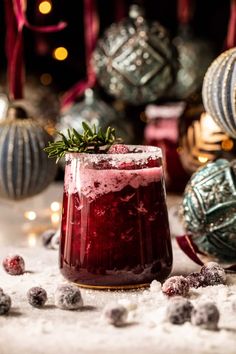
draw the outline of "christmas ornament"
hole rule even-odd
[[[62,115],[60,120],[56,127],[58,131],[65,133],[67,132],[67,129],[73,128],[80,133],[84,132],[83,131],[82,121],[86,121],[89,125],[94,125],[103,129],[109,126],[116,128],[117,134],[123,139],[125,143],[132,143],[133,137],[133,133],[132,128],[129,122],[119,114],[110,106],[100,99],[96,97],[92,89],[87,89],[85,92],[85,97],[83,101],[76,103],[68,110]]]
[[[211,116],[204,111],[204,106],[200,103],[189,104],[186,108],[179,120],[179,146],[178,151],[182,165],[187,173],[191,174],[197,170],[200,167],[209,162],[221,157],[230,160],[236,157],[236,147],[235,140],[226,135],[216,123]]]
[[[236,138],[236,108],[235,104],[236,88],[235,72],[236,70],[236,47],[222,53],[219,57],[215,59],[208,69],[204,79],[202,95],[205,109],[210,114],[217,124],[221,127],[222,131],[235,138]]]
[[[179,56],[179,68],[177,72],[176,80],[174,85],[170,91],[169,97],[173,97],[179,99],[186,99],[192,94],[196,92],[201,88],[204,76],[207,69],[213,59],[213,52],[209,43],[200,39],[196,38],[188,31],[184,33],[180,33],[178,37],[175,38],[173,42],[178,50]]]
[[[21,108],[15,106],[8,108],[8,117],[0,125],[0,196],[10,199],[18,200],[35,195],[44,190],[55,177],[56,169],[54,161],[49,159],[43,149],[53,138],[36,122],[32,119],[27,118],[25,111]]]
[[[103,37],[98,43],[93,59],[98,80],[103,87],[111,94],[123,100],[136,105],[143,104],[157,99],[163,96],[169,86],[173,83],[177,66],[176,61],[177,54],[175,49],[165,31],[163,27],[156,22],[149,22],[144,18],[141,10],[137,5],[133,5],[130,9],[129,18],[123,20],[117,24],[113,24],[105,33]]]
[[[4,120],[5,120],[9,103],[8,99],[6,95],[2,93],[0,93],[0,122]]]
[[[231,263],[236,262],[236,187],[235,179],[236,167],[236,160],[229,162],[223,158],[216,161],[209,163],[194,174],[186,187],[183,200],[183,214],[186,230],[191,234],[189,237],[191,242],[198,248],[199,252],[209,256],[224,263]]]
[[[177,15],[179,28],[177,37],[173,41],[173,42],[177,49],[179,54],[179,68],[174,86],[172,87],[168,96],[179,99],[186,99],[192,94],[196,92],[201,88],[205,72],[213,59],[213,52],[209,43],[194,36],[191,29],[190,24],[194,14],[193,3],[191,0],[177,0]]]
[[[55,126],[59,116],[59,111],[60,107],[58,98],[55,92],[51,89],[43,86],[39,84],[35,78],[31,77],[25,84],[24,89],[24,98],[14,100],[14,104],[22,108],[27,112],[28,116],[32,117],[47,130],[47,131],[51,136],[55,131]],[[7,110],[11,103],[8,98],[5,94],[0,94],[0,122],[6,118],[7,114]],[[4,86],[4,92],[7,92],[7,88]]]

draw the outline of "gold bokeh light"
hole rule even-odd
[[[54,59],[61,61],[65,60],[68,56],[68,50],[64,47],[58,47],[54,49],[53,54]]]
[[[52,9],[52,5],[50,1],[44,1],[40,2],[40,3],[38,7],[40,13],[46,15],[44,14],[48,14],[50,13]]]

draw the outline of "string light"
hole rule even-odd
[[[44,14],[48,14],[50,13],[52,9],[52,5],[50,1],[43,1],[39,4],[38,8],[40,13],[46,15]]]
[[[56,47],[58,48],[54,49],[53,54],[54,59],[61,61],[65,60],[68,56],[68,50],[64,47]]]
[[[51,74],[47,73],[43,73],[40,77],[40,82],[45,86],[47,86],[51,84],[52,82],[52,78]]]
[[[52,202],[50,207],[53,212],[56,212],[60,210],[60,203],[55,201],[56,202]]]
[[[32,221],[36,219],[37,217],[37,216],[36,212],[32,211],[27,211],[24,213],[24,217],[29,220]]]

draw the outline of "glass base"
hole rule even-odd
[[[150,283],[139,284],[127,285],[120,285],[112,286],[106,285],[104,286],[100,285],[96,286],[92,285],[87,285],[79,283],[71,282],[75,285],[82,288],[96,290],[128,290],[145,288],[150,286]]]

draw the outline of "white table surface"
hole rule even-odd
[[[228,285],[202,288],[190,292],[190,298],[193,303],[205,298],[215,300],[221,311],[220,330],[216,332],[211,332],[194,327],[187,323],[181,326],[174,326],[163,321],[163,315],[168,299],[160,292],[154,293],[149,290],[109,292],[102,291],[82,290],[85,306],[82,311],[64,311],[54,307],[53,295],[57,285],[64,281],[58,270],[58,252],[54,250],[47,250],[42,247],[39,237],[40,232],[51,226],[51,219],[50,204],[54,201],[61,202],[62,192],[62,183],[52,185],[44,192],[38,196],[25,201],[16,203],[0,200],[0,262],[10,252],[20,253],[24,258],[28,272],[21,276],[10,276],[0,269],[0,285],[12,298],[13,305],[9,316],[0,316],[0,354],[57,354],[91,353],[102,354],[130,353],[139,354],[152,354],[156,353],[165,354],[201,353],[210,354],[225,353],[236,354],[236,311],[233,317],[230,299],[236,296],[236,275],[228,276]],[[103,322],[101,316],[103,306],[108,302],[125,298],[130,300],[138,305],[137,310],[131,312],[128,325],[121,328],[115,328]],[[43,309],[32,308],[27,302],[26,293],[29,288],[40,284],[47,290],[49,299],[47,306]],[[187,274],[200,268],[187,258],[178,248],[173,237],[174,261],[173,274]],[[176,220],[174,216],[177,206],[181,201],[181,197],[169,196],[168,203],[172,235],[181,232],[182,227]],[[38,217],[33,221],[26,220],[24,214],[28,211],[35,211]]]

